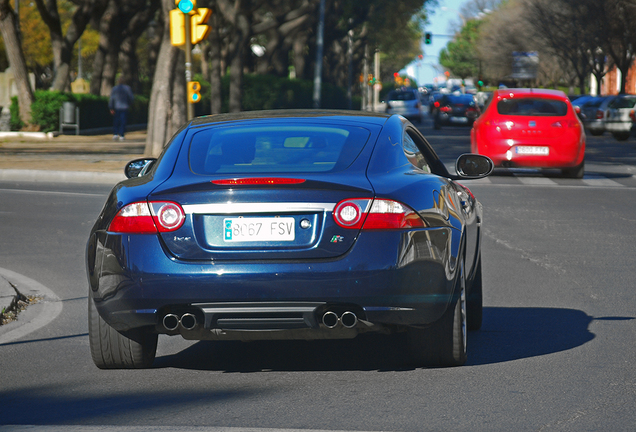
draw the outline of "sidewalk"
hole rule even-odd
[[[146,139],[146,130],[127,132],[125,141],[114,141],[111,134],[93,135],[66,135],[55,136],[39,133],[28,134],[10,133],[0,133],[0,181],[64,182],[114,184],[125,178],[123,171],[125,164],[129,161],[143,156]],[[17,300],[17,292],[8,280],[0,276],[0,313],[11,308]]]
[[[17,181],[23,180],[30,181],[97,182],[113,184],[124,179],[123,168],[128,161],[143,156],[146,139],[146,130],[128,132],[125,141],[114,141],[111,134],[93,135],[63,135],[52,137],[43,134],[21,135],[4,133],[0,134],[0,180]]]

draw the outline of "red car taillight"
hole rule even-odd
[[[452,111],[452,108],[449,106],[443,106],[445,107],[440,107],[440,111],[446,113],[448,113]]]
[[[174,231],[180,228],[183,224],[185,220],[185,214],[182,208],[179,204],[172,202],[136,202],[125,206],[118,212],[111,222],[108,228],[108,232],[123,233],[148,234],[155,234],[158,232],[165,232]]]
[[[596,119],[603,119],[604,115],[604,112],[601,110],[597,110],[596,115]]]
[[[423,227],[427,226],[423,219],[411,208],[403,204],[393,200],[383,199],[378,199],[374,200],[365,198],[358,198],[344,200],[338,203],[334,209],[333,214],[334,220],[340,227],[367,230],[403,229]]]

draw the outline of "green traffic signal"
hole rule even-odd
[[[425,33],[425,44],[431,44],[432,42],[432,34],[430,33]]]
[[[189,14],[194,8],[196,3],[192,0],[180,0],[178,3],[178,9],[185,14]]]

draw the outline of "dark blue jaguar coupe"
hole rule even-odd
[[[89,286],[89,335],[92,358],[99,368],[144,368],[153,365],[159,334],[179,335],[188,340],[348,339],[364,332],[405,333],[404,349],[414,364],[425,366],[455,366],[466,362],[466,331],[481,327],[482,295],[480,243],[482,208],[468,189],[453,180],[482,178],[492,172],[493,164],[487,157],[469,154],[458,157],[455,174],[450,174],[421,133],[402,116],[346,111],[293,111],[250,112],[202,117],[190,121],[171,139],[158,159],[138,159],[125,166],[128,179],[114,186],[91,232],[86,257]]]

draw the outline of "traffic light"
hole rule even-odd
[[[191,42],[193,45],[199,43],[207,37],[211,29],[206,23],[212,14],[212,10],[207,8],[198,8],[194,12],[189,14],[189,18],[191,21]],[[171,44],[174,46],[181,46],[185,45],[185,14],[179,9],[174,9],[170,11],[170,30]],[[179,4],[183,3],[186,0],[180,0]]]
[[[431,44],[432,42],[432,34],[427,32],[426,34],[425,32],[425,44]]]
[[[196,0],[175,0],[175,4],[180,11],[184,14],[190,14],[191,12],[196,11]]]
[[[211,15],[213,10],[206,8],[198,8],[196,14],[191,15],[191,41],[193,45],[198,43],[205,39],[208,35],[211,29],[206,23]]]
[[[200,92],[201,88],[201,86],[199,82],[195,81],[189,81],[187,84],[187,101],[190,103],[196,103],[200,102],[201,98]]]
[[[185,15],[178,9],[174,9],[170,11],[169,20],[170,18],[170,32],[171,44],[174,46],[183,46],[185,43]]]

